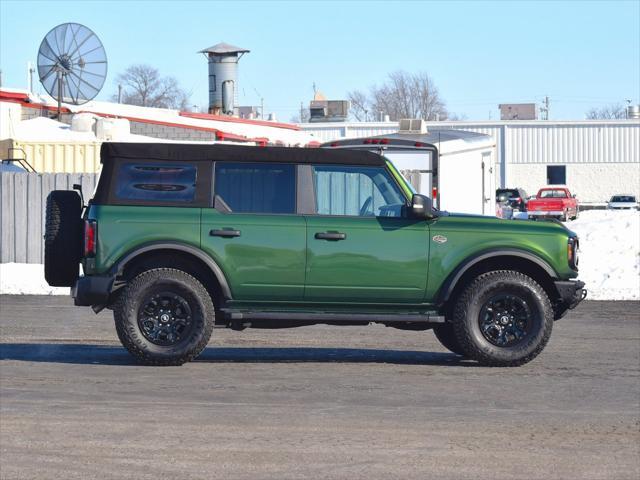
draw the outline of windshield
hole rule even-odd
[[[506,196],[507,198],[518,197],[519,195],[518,191],[517,190],[507,189],[498,189],[496,193],[497,196]]]
[[[567,198],[566,192],[563,190],[545,190],[540,193],[540,198]]]
[[[637,199],[633,196],[624,196],[621,195],[617,196],[613,196],[610,201],[613,202],[628,202],[635,203]]]

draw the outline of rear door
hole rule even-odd
[[[323,165],[307,167],[312,187],[308,190],[313,196],[313,214],[307,214],[307,271],[304,297],[306,301],[340,303],[422,303],[425,293],[428,263],[428,226],[426,221],[402,217],[402,207],[407,201],[388,169],[378,166],[339,166]]]
[[[299,300],[303,299],[306,255],[306,230],[304,216],[296,214],[296,166],[292,164],[225,162],[216,162],[214,174],[214,206],[202,210],[201,244],[203,249],[219,264],[229,282],[234,300],[243,301],[264,301]]]

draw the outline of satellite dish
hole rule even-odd
[[[37,62],[39,79],[48,94],[58,101],[58,115],[60,117],[61,103],[80,105],[92,100],[99,93],[105,82],[107,70],[107,62],[105,50],[100,40],[89,28],[77,23],[65,23],[53,28],[43,39],[39,49]]]

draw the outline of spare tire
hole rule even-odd
[[[82,256],[83,226],[81,217],[82,209],[82,203],[79,195],[76,191],[57,190],[50,193],[47,198],[46,207],[45,247],[44,270],[45,278],[50,286],[69,287],[73,285],[79,276],[79,264]]]

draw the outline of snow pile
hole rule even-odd
[[[616,211],[604,210],[581,211],[578,220],[566,223],[567,227],[578,234],[580,242],[579,269],[579,279],[585,282],[588,293],[588,299],[607,300],[640,300],[640,212],[628,210]]]
[[[96,142],[97,140],[92,131],[86,132],[74,131],[67,124],[43,117],[38,117],[32,119],[19,122],[15,127],[14,132],[12,136],[14,140],[25,141],[52,142]]]
[[[50,295],[68,295],[71,289],[64,287],[52,287],[48,285],[44,277],[44,266],[40,264],[5,263],[0,265],[0,294],[27,294]]]

